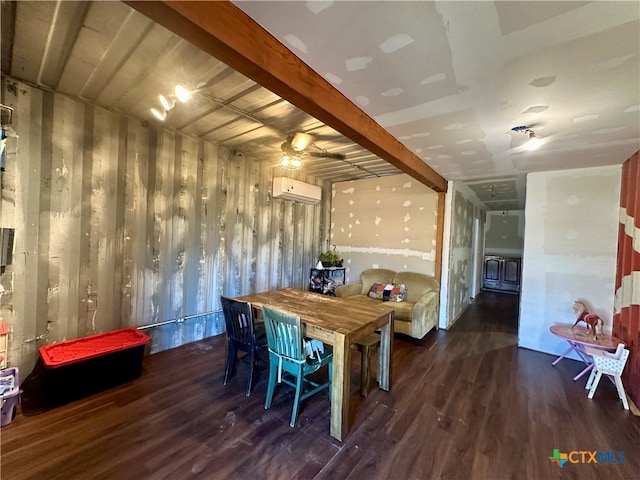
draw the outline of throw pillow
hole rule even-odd
[[[379,299],[383,301],[402,302],[406,296],[406,284],[386,284],[374,283],[368,292],[368,296],[375,299]]]
[[[371,298],[378,299],[382,299],[384,290],[384,285],[383,285],[379,283],[373,283],[370,289],[369,288],[368,296]]]
[[[407,289],[405,284],[400,284],[396,285],[392,285],[387,299],[383,299],[383,301],[400,302],[405,301],[406,293]]]

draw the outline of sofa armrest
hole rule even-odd
[[[362,281],[356,282],[336,287],[335,292],[336,297],[347,297],[361,294],[362,288]]]
[[[412,312],[412,336],[416,338],[421,338],[433,328],[438,328],[439,316],[439,290],[433,290],[420,297],[415,303]]]

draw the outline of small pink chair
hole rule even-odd
[[[588,398],[592,399],[603,374],[609,376],[616,386],[619,397],[622,401],[625,410],[629,410],[628,402],[621,378],[622,373],[626,364],[629,354],[629,350],[625,348],[624,344],[620,343],[617,347],[616,351],[612,353],[607,351],[590,348],[585,349],[587,353],[593,357],[594,365],[585,388],[589,389]]]

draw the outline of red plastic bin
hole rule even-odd
[[[128,328],[39,347],[40,356],[45,367],[44,388],[48,403],[56,405],[63,404],[136,379],[141,375],[145,345],[150,341],[149,337],[135,328]]]

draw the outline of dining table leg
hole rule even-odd
[[[338,331],[334,333],[333,354],[333,364],[331,394],[331,411],[330,434],[335,438],[340,441],[347,435],[349,428],[349,408],[350,380],[349,375],[351,363],[350,347],[347,336],[343,333]]]
[[[379,384],[379,388],[388,391],[390,390],[391,380],[391,362],[394,325],[394,313],[392,310],[389,314],[389,320],[387,324],[381,328],[381,342],[379,350],[378,360],[377,379]]]

